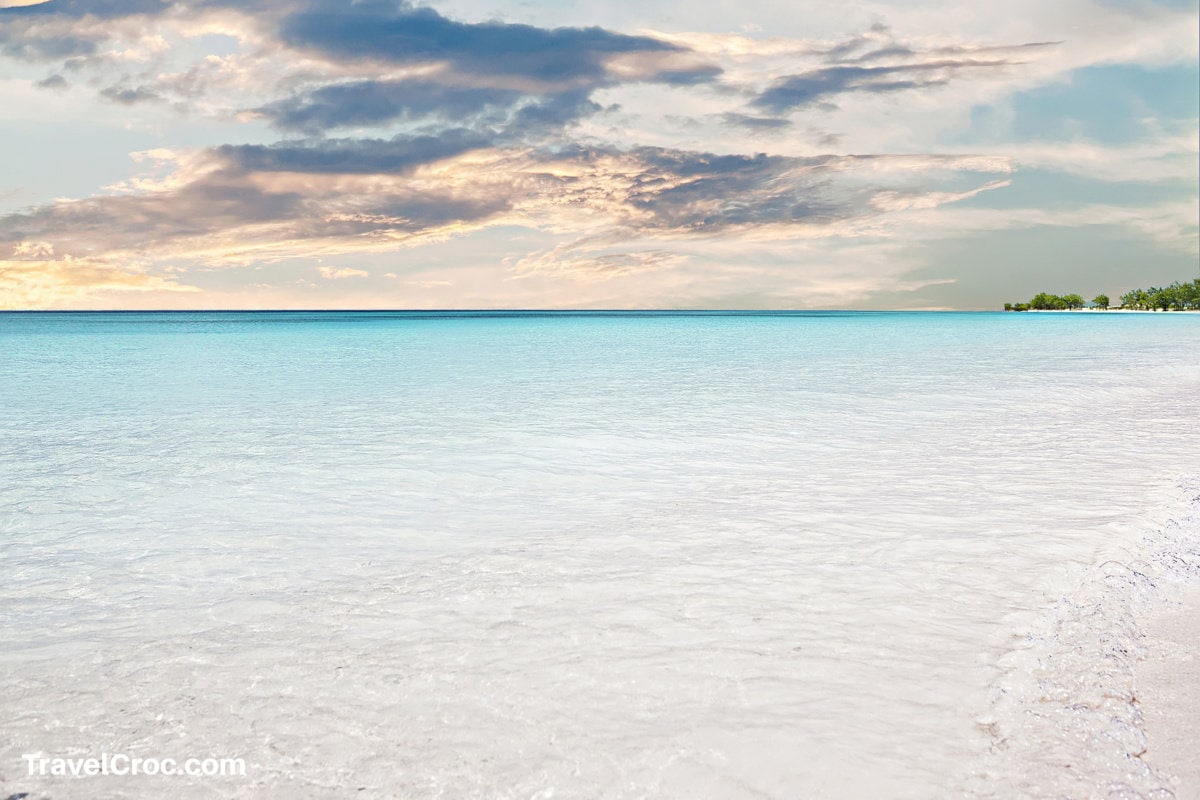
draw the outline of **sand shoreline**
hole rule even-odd
[[[1147,655],[1134,672],[1147,747],[1141,759],[1169,777],[1177,800],[1200,800],[1200,583],[1192,582],[1178,597],[1149,613],[1141,624]]]

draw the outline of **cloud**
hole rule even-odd
[[[987,55],[1012,56],[1023,52],[1027,53],[1061,45],[1063,41],[1049,41],[1029,42],[1012,45],[989,45],[969,44],[935,45],[898,40],[890,27],[881,23],[875,23],[862,33],[843,40],[827,48],[815,48],[829,62],[840,64],[858,64],[883,61],[927,60],[931,58],[976,57]]]
[[[99,246],[112,251],[134,251],[185,238],[212,236],[223,230],[232,230],[274,222],[300,213],[304,202],[300,195],[263,190],[229,175],[213,171],[171,191],[152,191],[120,196],[107,196],[60,202],[23,212],[0,217],[0,241],[52,240],[57,252],[74,253],[88,252]]]
[[[48,89],[58,89],[67,88],[69,84],[61,74],[53,74],[36,83],[39,88]]]
[[[1036,208],[1006,209],[961,208],[952,210],[939,219],[918,215],[910,218],[912,225],[923,230],[919,235],[925,238],[944,238],[988,231],[1026,230],[1041,228],[1075,228],[1080,229],[1110,227],[1125,229],[1164,249],[1200,256],[1200,204],[1194,197],[1186,200],[1173,201],[1142,207],[1130,207],[1096,203],[1070,208],[1051,210]]]
[[[53,245],[48,242],[23,241],[18,243],[13,247],[12,254],[14,258],[27,257],[48,257],[53,255],[54,249]]]
[[[1012,180],[995,180],[970,190],[961,192],[919,192],[887,190],[878,192],[871,197],[871,204],[876,208],[883,211],[900,211],[912,209],[929,209],[971,198],[985,192],[1010,186]]]
[[[830,157],[800,158],[706,154],[641,147],[633,152],[644,165],[644,171],[631,188],[628,200],[631,206],[645,211],[653,227],[710,231],[735,226],[782,222],[800,224],[845,213],[845,201],[835,199],[825,179],[825,169],[831,161]]]
[[[667,269],[683,265],[688,258],[679,252],[664,250],[647,250],[620,252],[581,252],[578,244],[571,243],[546,252],[521,259],[512,267],[516,277],[523,278],[538,274],[560,275],[584,281],[601,281],[656,270]]]
[[[424,139],[431,142],[447,135],[478,144],[486,138],[513,138],[532,139],[544,134],[553,134],[583,117],[602,110],[585,91],[568,91],[544,95],[532,95],[519,91],[488,88],[456,87],[425,79],[391,81],[363,81],[327,86],[263,106],[255,111],[280,129],[301,131],[313,136],[338,128],[380,125],[394,121],[421,120],[443,124],[470,123],[470,128],[453,129]],[[417,142],[423,139],[409,136],[406,141]]]
[[[435,135],[399,135],[389,140],[377,139],[351,139],[317,140],[306,142],[284,142],[273,145],[227,145],[217,148],[216,153],[233,167],[241,171],[337,173],[341,174],[400,173],[418,166],[489,146],[492,138],[488,135],[464,128],[452,128]]]
[[[157,0],[51,0],[37,4],[0,7],[0,54],[26,61],[60,60],[74,57],[94,55],[115,33],[112,23],[127,18],[159,14],[169,7],[168,3]]]
[[[827,38],[643,32],[463,20],[401,0],[196,0],[187,4],[143,0],[53,0],[25,8],[0,8],[0,55],[47,65],[15,65],[19,75],[1,83],[11,106],[68,117],[87,86],[105,102],[74,111],[138,125],[198,118],[194,136],[220,132],[212,147],[184,152],[176,139],[135,157],[137,174],[87,196],[0,215],[0,245],[17,263],[40,263],[72,292],[65,274],[76,268],[96,286],[148,286],[171,265],[224,267],[381,253],[471,237],[518,243],[471,255],[496,270],[494,287],[515,276],[523,287],[572,285],[598,302],[632,282],[701,298],[695,275],[737,275],[747,283],[720,296],[758,297],[787,280],[783,266],[758,283],[738,266],[753,250],[824,265],[821,277],[842,298],[876,285],[865,275],[837,278],[838,259],[818,257],[816,244],[843,255],[856,236],[880,244],[941,234],[950,218],[971,225],[1000,225],[1005,212],[974,210],[970,198],[1002,188],[1018,163],[1105,179],[1169,183],[1196,168],[1195,132],[1176,125],[1118,149],[1084,141],[1010,142],[961,137],[973,104],[1003,107],[1015,90],[1065,79],[1082,64],[1145,60],[1169,32],[1162,59],[1194,59],[1194,43],[1178,31],[1189,12],[1130,14],[1091,6],[1100,35],[1055,43],[1076,10],[1039,27],[1015,14],[999,28],[955,22],[955,34],[930,33],[936,9],[925,5],[886,8],[889,20],[847,36],[814,24]],[[1108,210],[1105,218],[1165,240],[1184,241],[1190,234],[1175,215],[1124,215]],[[474,296],[476,282],[434,258],[454,280],[454,296]],[[442,283],[431,267],[411,285],[438,295]],[[367,271],[324,266],[317,271],[329,282]],[[879,125],[881,100],[905,92],[913,102],[887,103],[888,126]],[[1032,225],[1039,209],[1016,209],[1013,224]],[[344,280],[323,290],[350,292],[371,282]],[[1020,202],[1015,189],[996,196],[1001,203]],[[268,125],[287,138],[269,145]],[[10,282],[31,267],[9,267]],[[1050,213],[1065,226],[1079,220]]]
[[[721,115],[721,119],[724,124],[756,131],[774,131],[791,126],[792,122],[786,118],[754,116],[736,112],[727,112]]]
[[[416,156],[410,142],[341,140],[264,148],[218,148],[189,155],[158,153],[151,166],[173,158],[178,174],[147,181],[134,192],[58,203],[0,217],[0,241],[32,253],[30,241],[58,253],[97,253],[112,261],[191,263],[208,266],[239,265],[300,256],[376,252],[436,241],[493,226],[526,226],[572,237],[568,272],[600,278],[658,269],[674,263],[663,248],[630,247],[644,238],[836,236],[858,221],[874,218],[898,208],[929,207],[967,195],[934,194],[923,200],[917,191],[882,202],[879,181],[926,171],[1004,170],[1005,162],[974,157],[808,157],[736,156],[663,148],[422,148]],[[547,267],[534,259],[520,268],[526,272]],[[333,268],[322,268],[325,278],[344,277]]]
[[[0,308],[15,309],[32,309],[64,307],[111,293],[146,292],[197,292],[195,287],[179,283],[173,279],[119,267],[102,259],[86,258],[75,259],[68,256],[60,259],[0,260]]]
[[[523,124],[545,129],[559,128],[600,109],[588,96],[597,89],[647,81],[682,86],[710,82],[720,75],[721,67],[687,47],[647,35],[630,35],[599,28],[550,28],[490,21],[466,22],[452,19],[431,8],[387,0],[348,3],[325,0],[285,3],[274,0],[201,0],[187,4],[140,0],[105,0],[96,3],[53,0],[40,6],[0,9],[0,54],[27,61],[61,61],[64,69],[99,73],[102,97],[127,105],[162,99],[191,107],[236,104],[229,90],[242,97],[265,95],[262,102],[241,106],[245,118],[262,117],[283,130],[318,134],[337,128],[372,126],[428,118],[443,124],[474,120],[480,124]],[[239,51],[226,57],[209,56],[180,69],[174,62],[196,58],[187,41],[213,31],[238,38]],[[138,74],[126,74],[129,62],[146,62]]]
[[[370,273],[367,271],[351,268],[338,268],[327,266],[319,266],[317,270],[321,277],[327,280],[337,280],[358,277],[369,277]]]
[[[889,66],[830,66],[796,75],[787,76],[776,81],[753,101],[753,105],[778,114],[822,102],[842,94],[853,93],[886,93],[945,85],[965,70],[994,69],[1009,66],[1012,62],[1004,60],[944,59],[930,62]]]
[[[392,122],[431,119],[453,124],[504,125],[527,136],[536,131],[553,132],[601,109],[590,97],[594,91],[626,83],[651,82],[682,86],[710,82],[722,73],[720,67],[683,46],[649,36],[632,36],[597,28],[542,28],[496,22],[460,23],[431,9],[395,3],[317,4],[285,16],[277,25],[278,42],[290,49],[335,60],[341,70],[358,71],[372,77],[312,86],[253,109],[278,128],[315,134],[338,128],[385,125]],[[419,73],[381,79],[377,73],[398,67]]]
[[[409,79],[391,81],[370,80],[324,86],[302,95],[297,95],[272,103],[257,110],[278,127],[287,130],[319,131],[334,128],[381,124],[394,120],[432,115],[447,121],[461,121],[489,109],[509,107],[526,95],[520,91],[486,88],[449,86],[429,79]]]
[[[93,17],[101,19],[109,19],[135,15],[160,13],[168,8],[171,3],[167,0],[50,0],[39,3],[17,3],[8,5],[24,7],[18,8],[0,8],[0,14],[9,13],[38,18],[45,17]]]
[[[334,152],[321,155],[316,145],[287,162],[257,153],[221,148],[177,158],[176,174],[135,182],[136,188],[126,193],[59,202],[0,217],[0,243],[47,242],[62,253],[104,252],[111,257],[174,258],[212,266],[316,254],[390,249],[407,240],[448,234],[466,224],[479,224],[508,209],[513,193],[440,179],[435,174],[412,175],[419,164],[437,163],[437,156],[420,161],[380,159],[375,143],[365,143],[359,152],[345,143],[331,143]],[[339,160],[346,169],[336,170]]]
[[[162,99],[158,93],[147,87],[124,88],[112,86],[102,90],[101,95],[106,98],[122,105],[134,105],[140,103],[158,101]]]
[[[335,0],[322,0],[284,18],[279,27],[279,39],[289,47],[315,50],[340,59],[368,59],[396,63],[445,62],[455,71],[494,76],[518,77],[561,89],[595,85],[608,78],[608,62],[615,57],[636,54],[678,55],[680,47],[652,37],[620,34],[597,27],[544,29],[529,25],[494,22],[469,23],[452,20],[430,8],[377,0],[348,4]],[[688,83],[717,73],[713,65],[696,65],[688,69],[669,65],[661,70],[652,59],[646,62],[639,78]]]

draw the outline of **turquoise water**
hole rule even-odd
[[[1044,671],[1059,646],[1075,653],[1116,619],[1096,618],[1071,643],[1038,634],[1062,603],[1088,590],[1106,559],[1132,563],[1189,532],[1162,523],[1184,515],[1200,462],[1200,315],[868,313],[277,313],[0,314],[0,519],[0,789],[77,796],[73,779],[26,778],[21,757],[141,748],[162,755],[245,756],[247,778],[170,782],[178,797],[496,797],[1013,796],[1018,783],[1087,797],[1088,786],[1157,787],[1161,776],[1125,755],[1104,714],[1056,718],[1036,703],[1055,680],[1055,708],[1069,708],[1083,678]],[[1114,744],[1080,754],[1075,774],[1029,757],[1079,732]],[[101,777],[88,786],[111,798],[153,795],[156,779]],[[995,746],[1019,729],[1020,747]]]

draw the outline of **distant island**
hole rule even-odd
[[[1123,310],[1168,311],[1200,309],[1200,278],[1188,282],[1177,282],[1165,287],[1152,287],[1148,289],[1134,289],[1121,296],[1119,308]],[[1110,298],[1104,294],[1097,295],[1089,304],[1078,294],[1057,295],[1041,292],[1025,303],[1004,303],[1004,311],[1078,310],[1087,307],[1107,311],[1110,307]]]

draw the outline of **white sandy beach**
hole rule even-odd
[[[1138,699],[1142,710],[1148,749],[1142,759],[1171,776],[1176,800],[1200,800],[1200,586],[1193,585],[1180,599],[1178,605],[1171,605],[1150,615],[1142,624],[1148,658],[1137,668]]]

